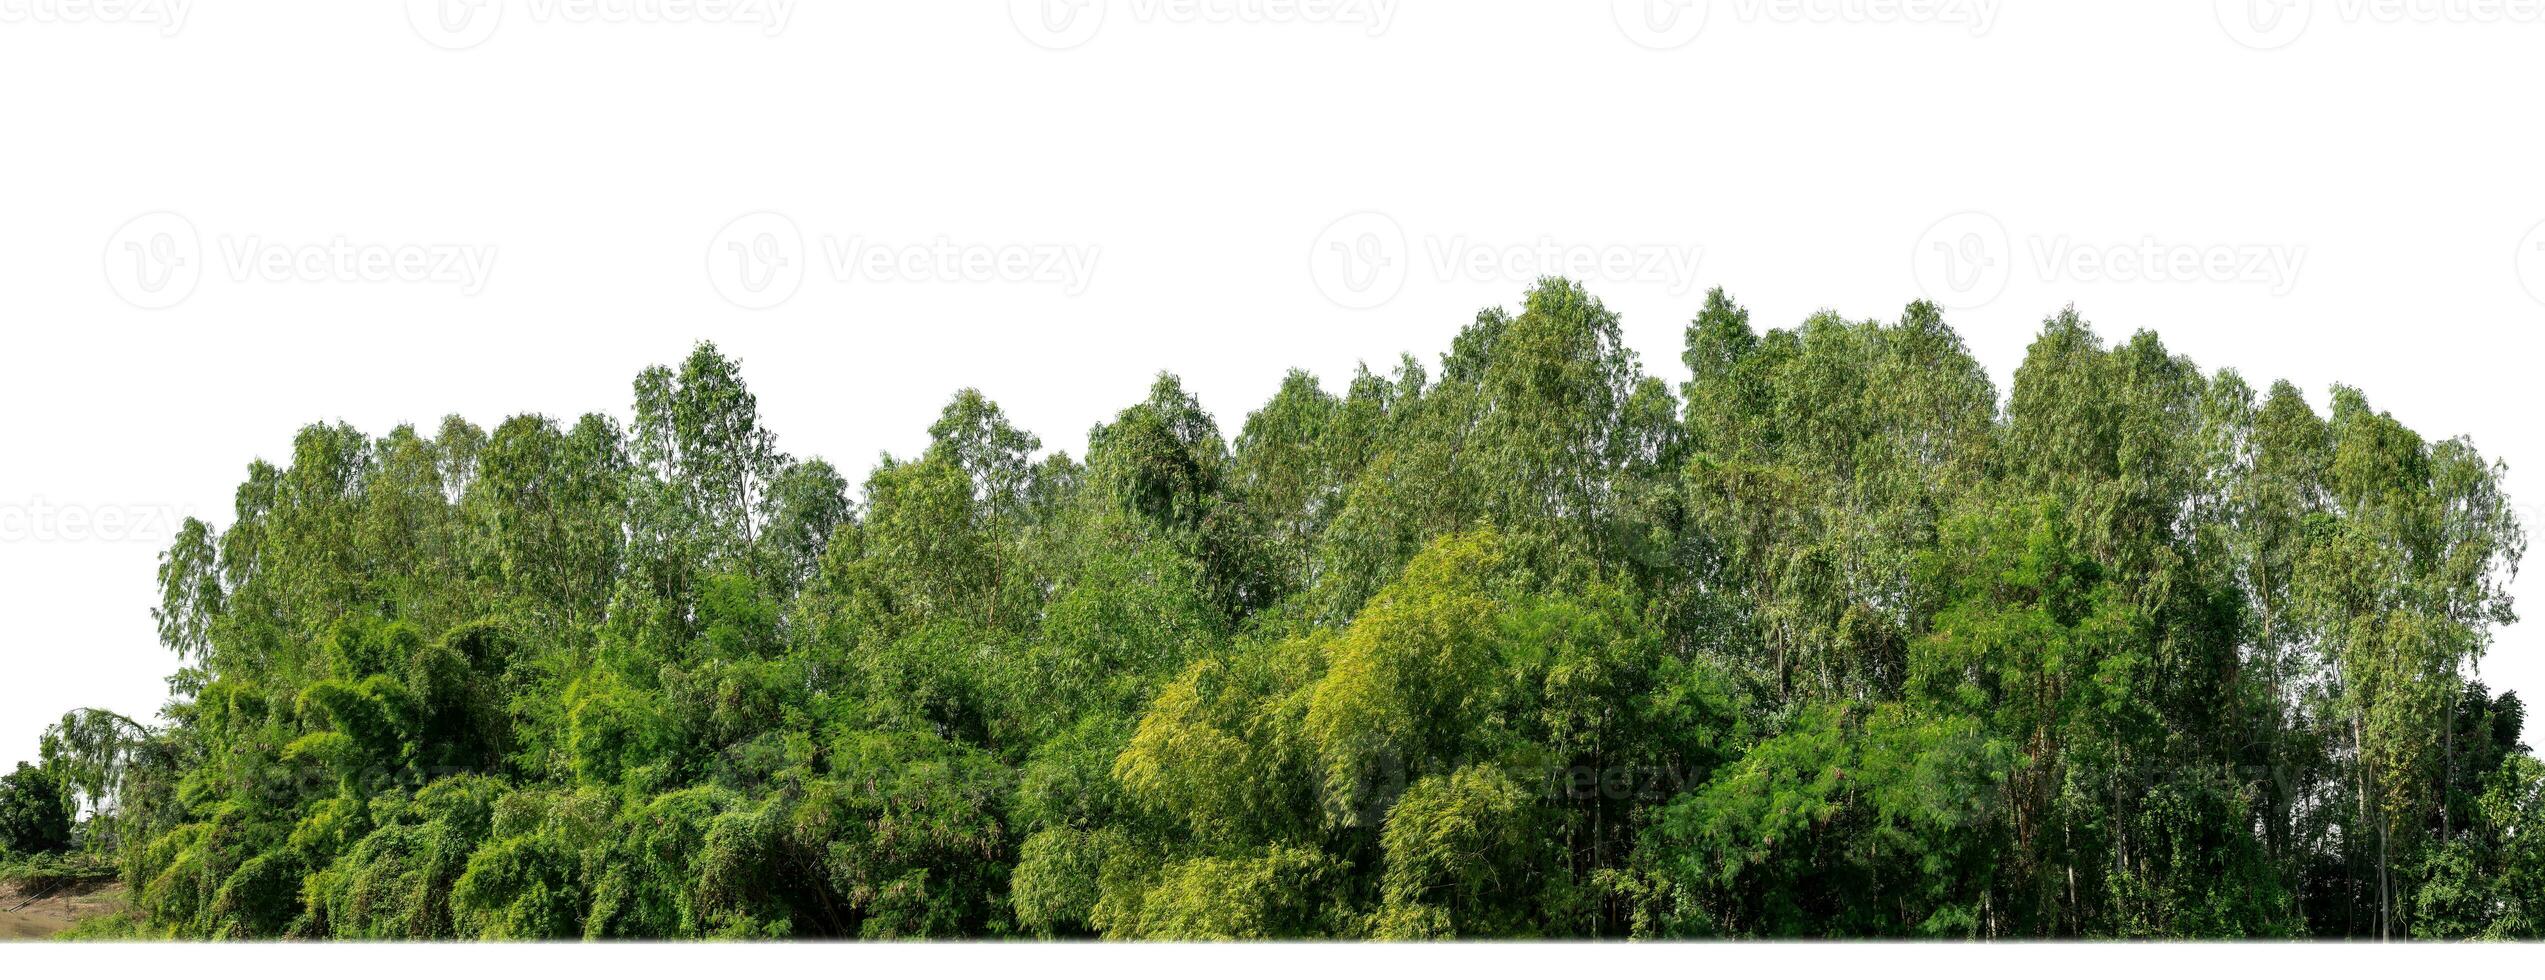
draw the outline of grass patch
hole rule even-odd
[[[30,896],[44,894],[68,885],[116,878],[119,872],[114,862],[100,855],[74,853],[47,853],[28,856],[16,856],[0,859],[0,885],[14,886],[20,894]]]

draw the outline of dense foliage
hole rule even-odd
[[[856,493],[830,464],[781,452],[732,362],[709,346],[636,379],[633,419],[512,417],[488,433],[459,418],[373,437],[339,424],[303,429],[287,462],[251,464],[225,526],[189,522],[163,559],[160,634],[184,660],[161,729],[77,712],[47,740],[47,769],[83,818],[78,845],[115,854],[147,933],[214,938],[1866,936],[2019,937],[2254,936],[2534,937],[2545,933],[2545,768],[2519,741],[2521,703],[2475,682],[2524,545],[2491,463],[2464,440],[2428,442],[2344,387],[2320,415],[2296,389],[2204,373],[2145,333],[2108,347],[2072,312],[2049,319],[2004,398],[1931,305],[1884,324],[1823,316],[1763,334],[1718,290],[1688,328],[1681,384],[1645,375],[1609,311],[1570,282],[1542,282],[1517,312],[1483,311],[1438,361],[1358,373],[1338,392],[1296,371],[1230,438],[1171,374],[1089,435],[1086,459],[1046,453],[977,391],[954,396],[917,457],[882,459]]]
[[[71,850],[74,810],[57,774],[50,767],[40,767],[21,762],[10,775],[0,777],[0,858],[58,853]]]

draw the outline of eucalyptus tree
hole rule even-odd
[[[1085,460],[1051,452],[975,389],[947,400],[916,456],[884,456],[862,480],[778,448],[736,363],[708,344],[636,378],[633,415],[391,427],[306,426],[281,462],[252,461],[225,517],[186,521],[161,557],[154,624],[179,663],[159,721],[74,711],[0,792],[0,817],[21,850],[78,844],[113,857],[132,895],[129,935],[195,938],[1097,937],[1163,939],[1671,936],[2176,937],[2297,935],[2536,938],[2545,927],[2545,773],[2520,739],[2524,705],[2480,681],[2526,544],[2497,463],[2464,439],[2428,440],[2343,387],[2323,414],[2295,386],[2203,371],[2146,332],[2109,344],[2072,310],[2048,317],[2003,398],[1934,306],[1914,302],[1889,322],[1818,313],[1770,330],[1716,289],[1687,326],[1679,377],[1648,376],[1611,311],[1576,284],[1552,279],[1465,322],[1439,357],[1358,370],[1338,391],[1293,371],[1233,438],[1171,373],[1091,431]]]

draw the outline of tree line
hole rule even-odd
[[[2491,461],[2464,438],[2430,442],[2342,386],[2320,414],[2298,388],[2203,371],[2146,332],[2108,345],[2072,310],[2049,317],[2003,396],[1932,305],[1913,302],[1891,323],[1822,315],[1766,332],[1719,289],[1690,323],[1677,382],[1646,374],[1608,309],[1573,282],[1545,280],[1514,310],[1481,311],[1440,358],[1359,371],[1338,389],[1296,370],[1230,437],[1173,374],[1089,433],[1084,461],[1042,447],[977,390],[952,397],[916,457],[884,457],[856,488],[832,464],[782,451],[733,362],[710,344],[636,377],[632,413],[360,432],[339,423],[303,428],[285,462],[251,462],[226,523],[186,522],[160,564],[159,636],[180,659],[160,725],[74,711],[0,790],[0,847],[97,853],[131,886],[132,909],[102,931],[179,938],[1101,937],[1105,938],[2545,936],[2545,768],[2520,740],[2522,703],[2476,680],[2526,542]]]

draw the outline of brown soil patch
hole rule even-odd
[[[122,908],[125,892],[120,882],[108,879],[66,883],[49,892],[31,891],[16,883],[0,884],[0,940],[42,939],[59,932],[79,920],[116,911]]]

